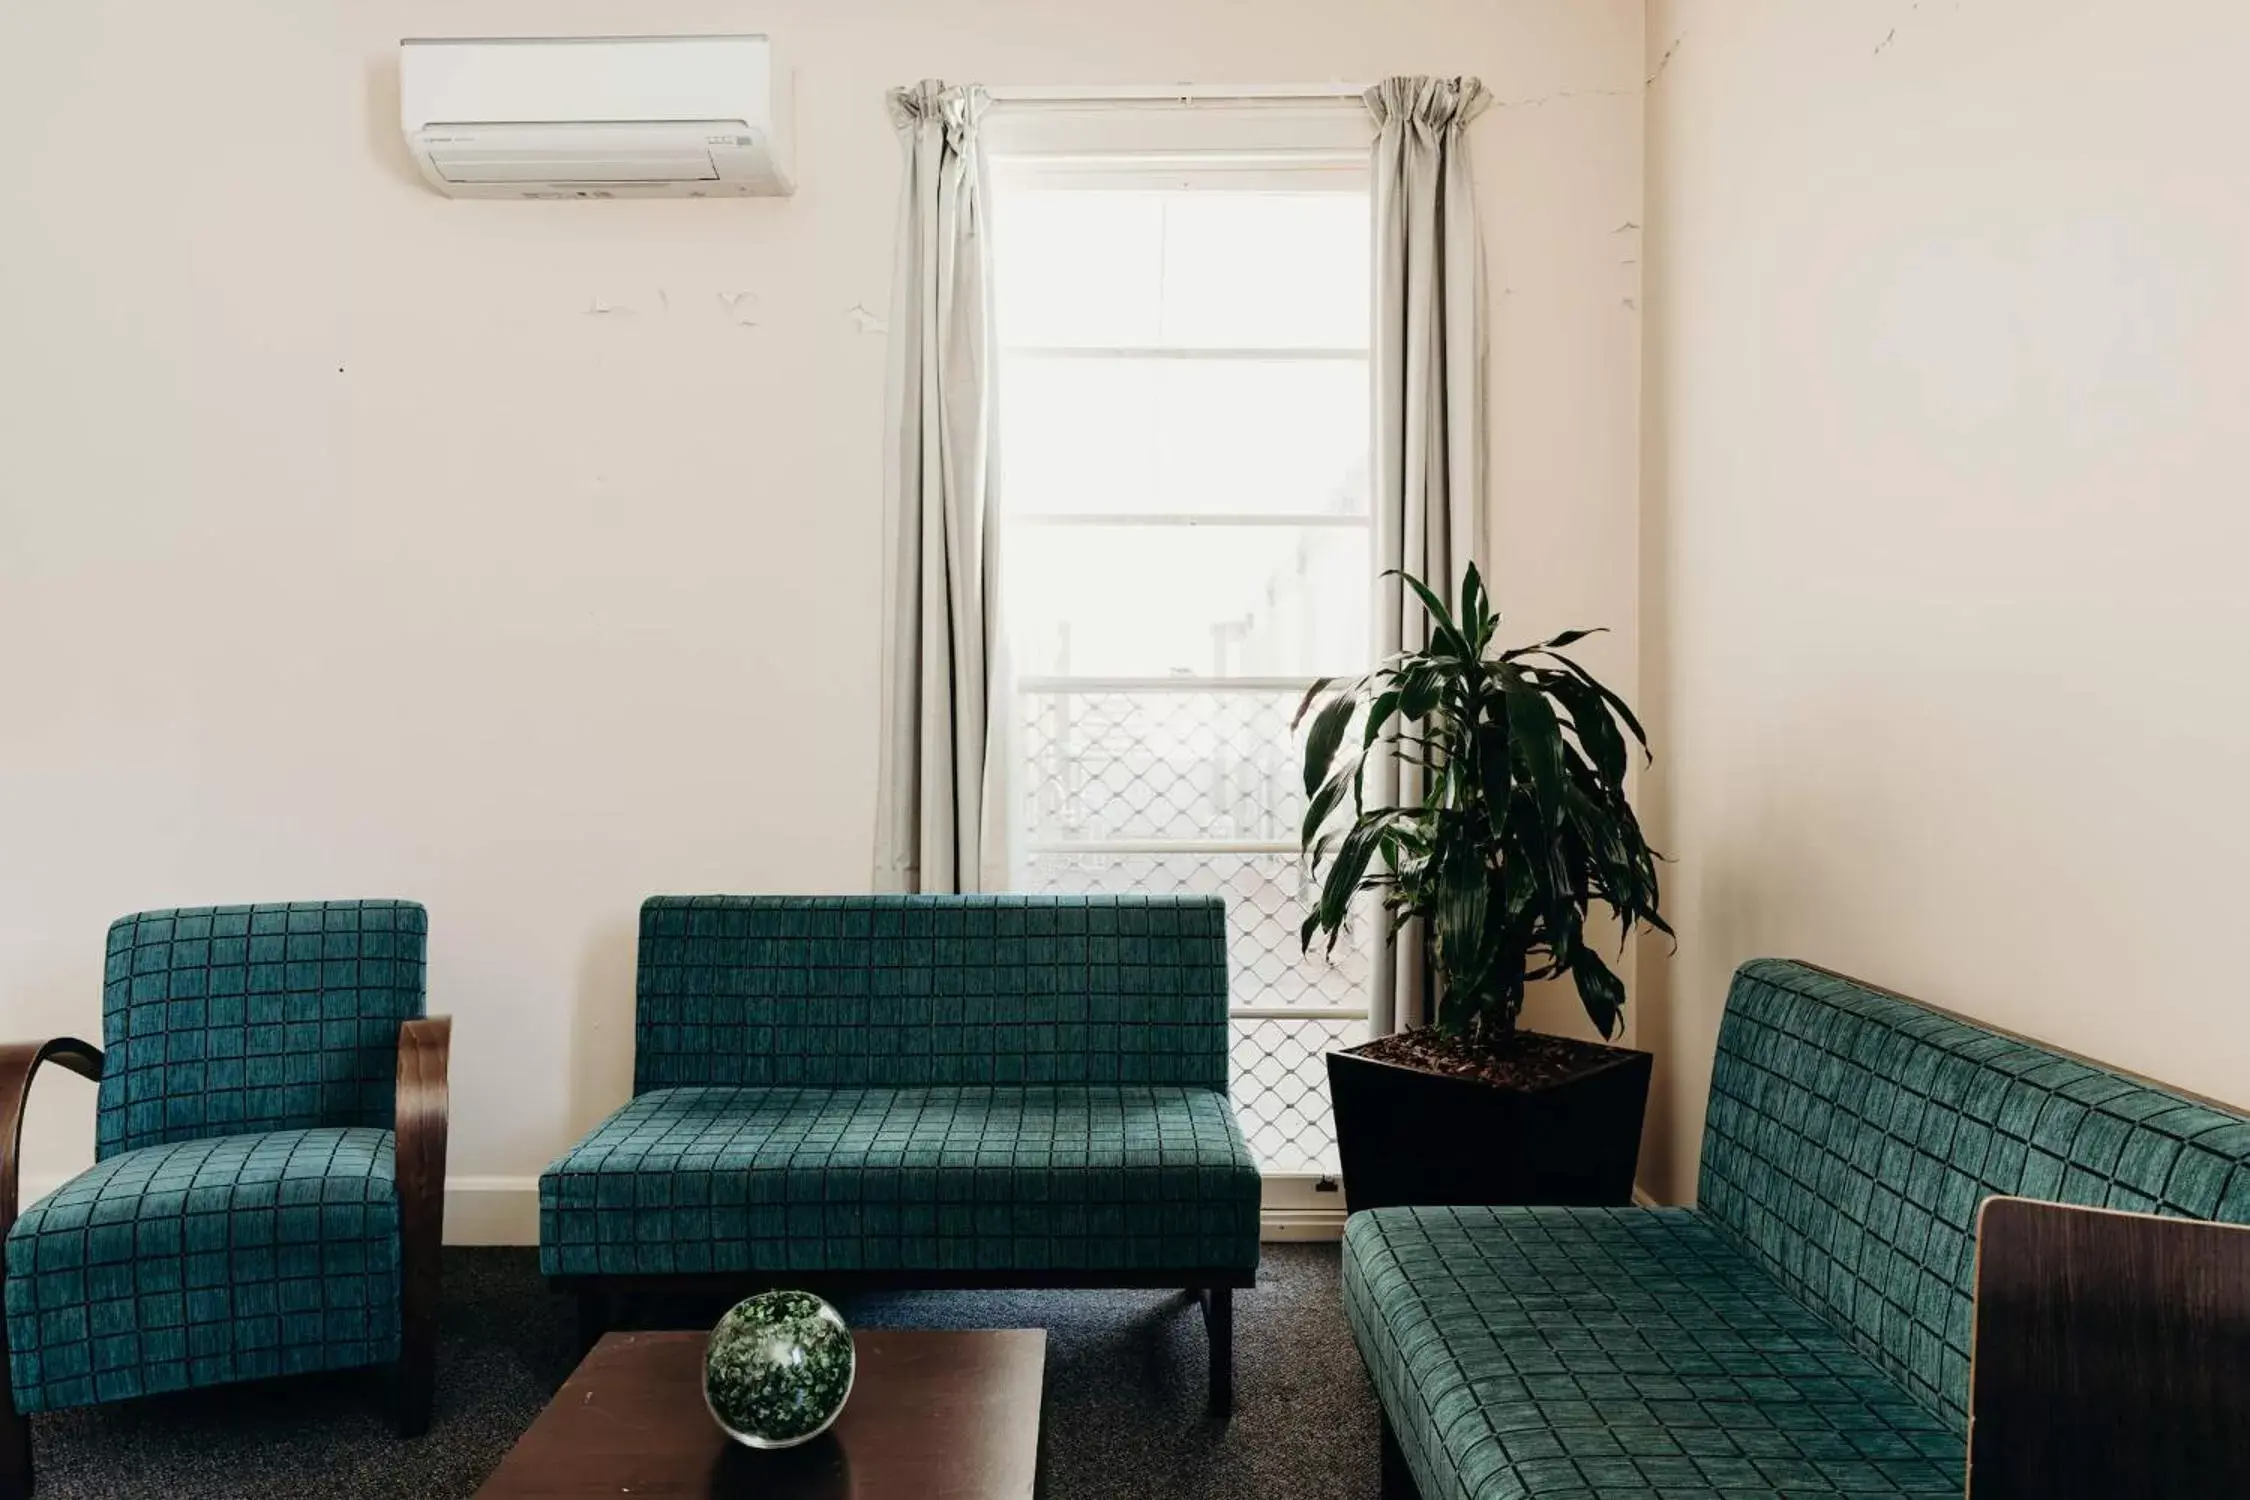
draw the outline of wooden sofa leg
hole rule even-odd
[[[593,1290],[583,1290],[577,1296],[577,1328],[578,1348],[581,1359],[590,1352],[608,1330],[610,1314],[608,1297],[605,1293]]]
[[[1213,1287],[1205,1290],[1203,1305],[1209,1348],[1209,1408],[1211,1415],[1223,1418],[1230,1416],[1233,1408],[1233,1317],[1232,1288]]]
[[[403,1322],[401,1356],[394,1369],[393,1388],[394,1424],[399,1437],[416,1438],[428,1431],[434,1406],[436,1329],[434,1308],[411,1309]]]
[[[402,1193],[401,1320],[400,1355],[392,1371],[393,1421],[399,1437],[416,1438],[427,1432],[433,1412],[436,1371],[437,1327],[441,1286],[442,1209],[431,1205],[430,1198],[442,1202],[442,1182],[409,1184]]]
[[[4,1347],[0,1347],[0,1500],[28,1500],[33,1488],[32,1445],[29,1419],[15,1410],[11,1394],[5,1383],[8,1378]]]

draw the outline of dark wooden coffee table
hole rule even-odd
[[[944,1494],[950,1500],[1028,1500],[1034,1492],[1045,1346],[1042,1330],[921,1331],[865,1330],[855,1332],[857,1368],[852,1395],[830,1432],[795,1449],[758,1453],[726,1439],[705,1408],[701,1388],[704,1333],[612,1333],[601,1339],[479,1492],[480,1500],[526,1500],[530,1497],[759,1497],[763,1500],[888,1500]]]

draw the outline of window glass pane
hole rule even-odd
[[[1002,191],[994,203],[997,330],[1002,344],[1146,346],[1158,342],[1161,325],[1164,217],[1163,195],[1148,193]]]
[[[1107,676],[1316,675],[1352,670],[1369,655],[1369,538],[1365,527],[1206,526],[1019,526],[1010,531],[1002,558],[1016,670],[1023,675],[1092,674]]]
[[[1183,193],[1166,202],[1163,290],[1163,343],[1194,346],[1365,348],[1370,337],[1370,222],[1367,196],[1359,193]]]
[[[1370,231],[1368,197],[1364,192],[1032,190],[999,193],[995,207],[998,332],[1004,345],[1296,348],[1365,348],[1370,334]]]
[[[1000,439],[1001,493],[1008,512],[1145,513],[1164,510],[1158,480],[1160,372],[1152,362],[1045,359],[1013,355],[1003,359]]]
[[[1301,361],[1059,358],[1017,354],[1005,360],[1002,393],[1002,491],[1011,512],[1367,514],[1370,422],[1367,367],[1362,361]]]

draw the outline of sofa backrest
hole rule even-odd
[[[97,1156],[177,1141],[296,1128],[393,1125],[400,1024],[424,1013],[427,918],[422,905],[398,901],[337,901],[152,910],[119,918],[108,931],[102,1023],[106,1058],[97,1104]]]
[[[1998,1193],[2194,1218],[2250,1223],[2250,1119],[1801,963],[1767,959],[1746,963],[1734,978],[1720,1035],[1702,1151],[1699,1205],[1747,1254],[1844,1333],[1931,1411],[1965,1433],[1976,1217],[1983,1200]]]
[[[1228,1068],[1228,972],[1223,905],[1217,898],[1141,896],[730,896],[652,897],[641,908],[634,1092],[682,1085],[851,1086],[1126,1083],[1226,1088]]]

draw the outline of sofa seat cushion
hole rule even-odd
[[[399,1218],[391,1131],[355,1127],[299,1129],[162,1144],[115,1153],[26,1208],[5,1241],[5,1305],[15,1405],[29,1412],[269,1376],[390,1362],[399,1354]]]
[[[542,1269],[550,1276],[839,1271],[1072,1272],[1201,1268],[1250,1270],[1258,1262],[1259,1178],[1226,1098],[1214,1089],[1170,1086],[865,1088],[666,1087],[638,1095],[544,1173],[540,1182]]]
[[[1753,1497],[1960,1496],[1965,1472],[1963,1441],[1687,1209],[1395,1208],[1356,1214],[1347,1223],[1342,1267],[1347,1317],[1424,1500],[1749,1500]]]

